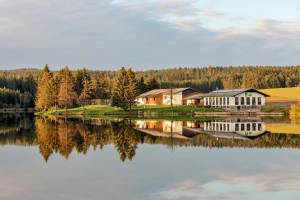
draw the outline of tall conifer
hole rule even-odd
[[[38,110],[44,110],[50,108],[51,104],[51,94],[50,90],[51,84],[52,74],[49,69],[48,65],[45,65],[44,69],[43,70],[40,74],[38,80],[37,90],[36,99],[35,105]]]
[[[71,72],[67,66],[63,69],[63,70],[61,74],[60,89],[59,87],[58,99],[59,105],[65,107],[65,108],[74,106],[76,102],[77,96],[76,92],[75,91],[75,84],[73,76]]]

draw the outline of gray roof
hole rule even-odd
[[[233,97],[242,93],[247,92],[256,92],[265,96],[268,97],[268,95],[257,90],[253,89],[230,89],[228,90],[219,90],[213,91],[209,93],[202,95],[204,97]]]

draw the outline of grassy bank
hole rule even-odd
[[[60,117],[72,117],[95,118],[99,117],[104,118],[119,118],[123,117],[130,118],[151,118],[162,119],[166,118],[167,119],[171,117],[174,119],[193,119],[193,112],[217,112],[222,110],[214,108],[208,108],[198,107],[198,108],[191,106],[174,106],[173,110],[170,106],[136,106],[129,110],[125,111],[120,108],[113,107],[106,105],[92,105],[90,106],[71,108],[66,110],[64,109],[52,110],[45,112],[40,112],[35,114],[40,115],[50,115]]]

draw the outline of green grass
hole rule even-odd
[[[141,119],[139,118],[154,119],[167,119],[190,120],[195,119],[192,114],[195,112],[214,112],[221,111],[220,109],[188,106],[174,106],[173,109],[169,106],[134,106],[131,110],[127,111],[122,110],[121,108],[113,107],[106,105],[93,105],[91,106],[80,107],[67,109],[67,113],[65,109],[51,110],[44,112],[36,113],[37,115],[52,116],[61,117],[84,118],[88,119],[89,118],[124,118]]]
[[[38,115],[53,115],[58,116],[62,115],[75,116],[98,116],[105,115],[105,113],[110,112],[118,111],[122,109],[114,107],[103,105],[89,105],[91,106],[78,107],[74,108],[70,108],[66,110],[64,109],[56,109],[58,110],[53,109],[49,110],[50,111],[35,113]]]

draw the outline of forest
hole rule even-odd
[[[110,100],[117,106],[131,107],[134,97],[140,93],[157,88],[182,87],[191,87],[202,92],[208,92],[217,89],[246,88],[254,88],[258,89],[269,88],[277,88],[294,87],[299,86],[300,80],[300,66],[247,66],[225,67],[184,67],[164,69],[140,71],[133,72],[130,68],[126,69],[122,67],[119,71],[109,70],[89,70],[84,68],[79,70],[71,70],[67,67],[57,71],[53,71],[46,65],[43,70],[33,69],[5,70],[0,71],[0,108],[15,107],[31,107],[35,106],[39,109],[47,109],[54,106],[67,107],[73,107],[82,104],[88,104],[91,99],[103,99]],[[119,98],[126,93],[130,94],[125,100]],[[51,89],[54,93],[44,92],[46,87]],[[49,104],[44,102],[49,100],[53,102]],[[126,105],[121,104],[126,100]],[[126,91],[129,87],[131,92]],[[118,98],[114,98],[117,94]],[[123,92],[123,94],[118,93]]]

